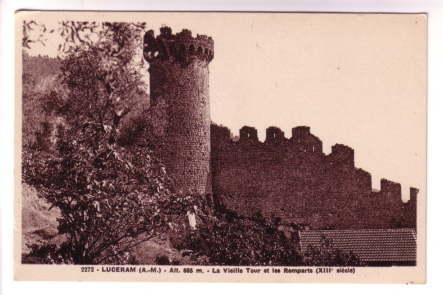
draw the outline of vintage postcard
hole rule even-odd
[[[165,281],[280,282],[356,282],[425,283],[426,258],[426,170],[427,14],[325,13],[171,12],[101,12],[17,11],[16,16],[16,170],[15,280]]]

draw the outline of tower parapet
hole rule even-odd
[[[173,34],[170,27],[161,27],[159,35],[155,36],[154,31],[150,30],[144,35],[144,57],[148,62],[152,62],[156,60],[172,60],[177,61],[183,64],[187,64],[193,57],[209,63],[214,57],[214,42],[212,38],[205,35],[198,35],[193,38],[191,30],[183,29],[180,33]]]

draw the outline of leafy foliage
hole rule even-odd
[[[23,33],[22,44],[23,48],[25,48],[30,49],[32,44],[38,43],[43,44],[41,45],[45,46],[48,40],[47,39],[47,34],[53,34],[54,30],[53,29],[49,30],[48,29],[44,24],[40,24],[33,20],[29,20],[31,21],[24,21],[23,24]]]
[[[121,126],[121,119],[129,113],[133,97],[144,85],[140,75],[133,60],[143,25],[120,23],[95,24],[66,22],[62,24],[62,30],[68,33],[61,49],[65,49],[66,56],[62,59],[58,81],[63,88],[51,90],[40,96],[44,114],[60,118],[63,123],[55,126],[47,126],[45,133],[39,135],[45,139],[56,128],[57,140],[48,148],[31,146],[23,148],[23,180],[37,188],[41,197],[60,209],[62,216],[59,220],[59,233],[67,236],[67,241],[57,248],[46,246],[34,249],[31,253],[51,257],[42,259],[47,263],[72,263],[83,264],[106,263],[125,263],[129,260],[128,253],[133,247],[163,232],[167,222],[167,216],[163,214],[163,207],[170,199],[169,182],[164,166],[153,156],[152,151],[143,146],[128,146],[124,148],[115,141]],[[100,37],[90,42],[84,42],[81,33],[86,31],[94,32]]]
[[[288,239],[282,232],[277,229],[277,225],[268,222],[261,218],[247,218],[236,215],[234,212],[227,211],[217,212],[214,219],[203,224],[195,231],[191,231],[183,242],[179,247],[192,250],[194,256],[194,260],[199,264],[220,265],[253,266],[267,266],[298,265],[300,262],[300,257],[296,248],[296,242],[292,239]]]
[[[37,187],[40,194],[51,204],[61,209],[62,217],[59,221],[59,233],[67,235],[72,258],[75,263],[97,263],[112,262],[114,257],[129,251],[131,247],[151,238],[165,225],[165,218],[161,215],[162,209],[160,205],[168,198],[169,192],[164,185],[168,180],[164,169],[146,150],[138,149],[127,150],[100,140],[90,135],[98,133],[94,129],[86,127],[84,134],[66,132],[58,145],[58,156],[42,153],[28,153],[24,161],[25,181]]]
[[[30,263],[119,264],[138,263],[130,253],[135,247],[155,237],[168,234],[178,248],[192,253],[193,263],[223,265],[297,265],[303,263],[297,249],[296,240],[285,237],[274,222],[270,223],[260,217],[244,218],[226,210],[214,211],[209,196],[189,195],[172,195],[170,182],[164,166],[155,156],[147,141],[133,141],[139,134],[150,135],[142,117],[131,117],[135,108],[139,109],[143,101],[145,85],[141,72],[143,65],[137,59],[141,54],[141,37],[145,23],[116,23],[76,22],[61,22],[57,31],[64,39],[58,48],[61,56],[53,65],[54,75],[50,67],[43,68],[37,76],[25,69],[23,78],[24,128],[24,139],[35,137],[34,141],[24,144],[22,156],[23,180],[37,189],[40,197],[61,211],[58,228],[59,234],[67,237],[61,245],[31,245],[31,253],[22,261]],[[312,248],[304,262],[309,265],[352,265],[357,258],[335,251],[327,244],[319,249]],[[32,21],[24,23],[23,47],[28,49],[35,43],[45,44],[45,33],[51,34],[55,32]],[[187,214],[195,214],[201,221],[196,230],[188,226]],[[160,264],[169,263],[169,258],[160,256],[156,261]],[[32,30],[37,30],[37,39],[32,39]]]
[[[310,266],[359,266],[363,265],[359,258],[353,252],[347,253],[333,247],[333,241],[323,236],[319,247],[309,245],[307,250],[304,256],[304,264]]]
[[[63,93],[57,80],[57,76],[60,66],[60,62],[58,59],[41,56],[32,57],[25,53],[23,55],[22,97],[22,105],[23,117],[22,136],[24,149],[31,148],[36,149],[47,148],[51,135],[51,125],[56,119],[50,110],[51,98],[55,92]]]

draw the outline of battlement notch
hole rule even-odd
[[[357,168],[355,172],[356,174],[357,184],[359,188],[361,191],[370,192],[372,189],[372,178],[371,174],[363,169],[359,168]]]

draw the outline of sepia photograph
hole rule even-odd
[[[22,280],[239,281],[424,283],[425,277],[426,188],[427,14],[363,13],[138,12],[107,12],[20,11],[16,12],[16,146],[15,279]]]

